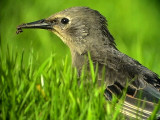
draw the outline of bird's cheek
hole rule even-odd
[[[54,25],[53,28],[54,30],[59,31],[60,29],[58,25]]]
[[[61,28],[59,26],[55,25],[54,27],[53,25],[53,29],[52,32],[57,33],[61,33]]]

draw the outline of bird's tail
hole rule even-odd
[[[146,101],[132,97],[133,96],[126,95],[125,101],[124,102],[122,106],[121,112],[124,114],[133,118],[140,119],[146,119],[150,118],[154,119],[154,120],[159,117],[157,116],[160,115],[160,111],[159,110],[160,104],[155,104],[151,102]],[[154,118],[152,118],[152,113],[153,114],[157,114],[155,115],[153,115]]]
[[[137,98],[130,95],[125,94],[127,95],[123,97],[125,97],[124,102],[120,102],[120,101],[119,99],[118,104],[121,104],[122,106],[120,110],[120,112],[124,114],[126,116],[130,118],[146,120],[146,119],[150,118],[154,120],[159,119],[160,115],[160,100],[158,104]],[[105,95],[106,99],[111,101],[113,97],[114,96],[123,98],[122,95],[120,97],[120,93],[122,93],[122,92],[119,87],[116,87],[118,86],[114,84],[114,85],[107,87],[105,91]]]

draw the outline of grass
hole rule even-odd
[[[28,65],[24,66],[23,61],[23,57],[24,53],[15,53],[10,51],[8,46],[6,57],[5,59],[3,54],[1,52],[0,61],[0,107],[0,119],[6,120],[7,119],[17,120],[18,119],[34,119],[38,120],[51,119],[60,120],[58,119],[65,120],[69,119],[76,120],[74,119],[83,120],[112,119],[123,118],[123,115],[117,116],[120,114],[119,111],[114,112],[113,106],[115,103],[115,99],[112,106],[109,101],[107,103],[103,95],[105,86],[98,87],[97,82],[95,78],[96,75],[93,70],[91,73],[93,81],[85,82],[89,80],[88,74],[87,76],[83,71],[80,77],[78,77],[76,69],[72,68],[70,64],[67,63],[68,57],[63,61],[61,66],[57,66],[54,59],[54,55],[52,55],[42,64],[36,69],[34,65],[34,60],[32,55],[30,55]],[[94,66],[90,63],[91,68]]]
[[[89,64],[91,71],[88,75],[85,70],[85,66],[80,77],[79,78],[76,69],[72,68],[68,61],[68,57],[61,62],[61,66],[57,65],[55,59],[55,55],[53,54],[37,68],[34,65],[34,60],[32,54],[30,55],[28,65],[24,66],[23,61],[24,52],[20,53],[14,52],[7,47],[7,52],[5,56],[1,50],[0,59],[0,119],[4,120],[9,119],[15,120],[20,119],[24,120],[29,119],[44,120],[48,119],[55,120],[102,120],[107,119],[118,120],[116,119],[122,120],[126,118],[120,113],[121,104],[117,104],[117,99],[115,98],[110,102],[105,100],[104,94],[105,86],[99,87],[96,79],[97,73],[97,66],[95,71],[89,54],[89,58],[90,64]],[[151,119],[152,120],[156,117],[156,110],[159,108],[156,108],[154,113],[152,114]],[[119,103],[123,103],[124,95]]]

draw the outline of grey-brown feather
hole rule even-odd
[[[143,88],[148,84],[152,84],[158,91],[160,88],[160,81],[157,75],[156,74],[140,64],[139,62],[122,53],[116,48],[114,40],[107,27],[107,22],[105,18],[98,11],[85,7],[76,7],[68,9],[64,12],[66,12],[70,13],[71,11],[74,16],[75,20],[67,30],[68,34],[72,35],[72,43],[76,46],[73,48],[69,46],[71,50],[72,58],[73,65],[77,67],[80,71],[81,67],[80,68],[77,66],[82,66],[84,63],[84,57],[87,53],[89,51],[94,62],[99,64],[100,68],[102,66],[106,66],[106,74],[106,78],[109,84],[113,84],[116,81],[120,82],[124,87],[126,80],[133,80],[136,76],[136,81],[137,81],[134,86],[138,89]],[[80,46],[82,50],[81,53],[77,52],[76,48],[79,48]],[[107,77],[108,76],[114,76],[112,77]]]
[[[74,47],[69,46],[72,56],[72,63],[78,70],[80,72],[84,64],[88,64],[86,59],[85,61],[85,56],[87,56],[88,52],[89,51],[94,64],[94,65],[98,64],[99,70],[99,79],[101,79],[102,71],[102,70],[104,66],[106,71],[105,74],[105,79],[106,85],[112,94],[117,94],[122,93],[123,88],[125,88],[127,83],[128,85],[128,89],[127,94],[133,97],[133,101],[136,101],[136,97],[137,99],[142,92],[143,94],[141,98],[143,104],[144,100],[148,101],[153,103],[152,104],[148,103],[147,105],[151,104],[152,108],[153,109],[147,109],[150,108],[146,106],[146,110],[150,111],[153,110],[154,106],[153,102],[157,102],[160,98],[160,80],[158,77],[158,75],[142,65],[137,61],[126,55],[120,52],[116,47],[116,45],[114,39],[110,33],[107,27],[107,22],[105,18],[97,11],[84,7],[80,7],[76,8],[72,8],[65,11],[79,11],[76,15],[73,13],[75,20],[71,26],[67,31],[72,37],[72,43]],[[117,89],[121,89],[121,92],[116,92],[119,90],[112,89],[113,86],[120,87]],[[105,94],[110,100],[111,98],[109,92]],[[128,101],[128,104],[133,104],[132,102],[127,99],[126,98],[126,102]],[[148,113],[147,118],[149,115]]]

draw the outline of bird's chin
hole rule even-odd
[[[51,28],[45,30],[51,31],[54,29],[49,29]]]
[[[56,35],[63,40],[64,39],[62,35],[60,34],[61,33],[54,29],[50,30]]]

